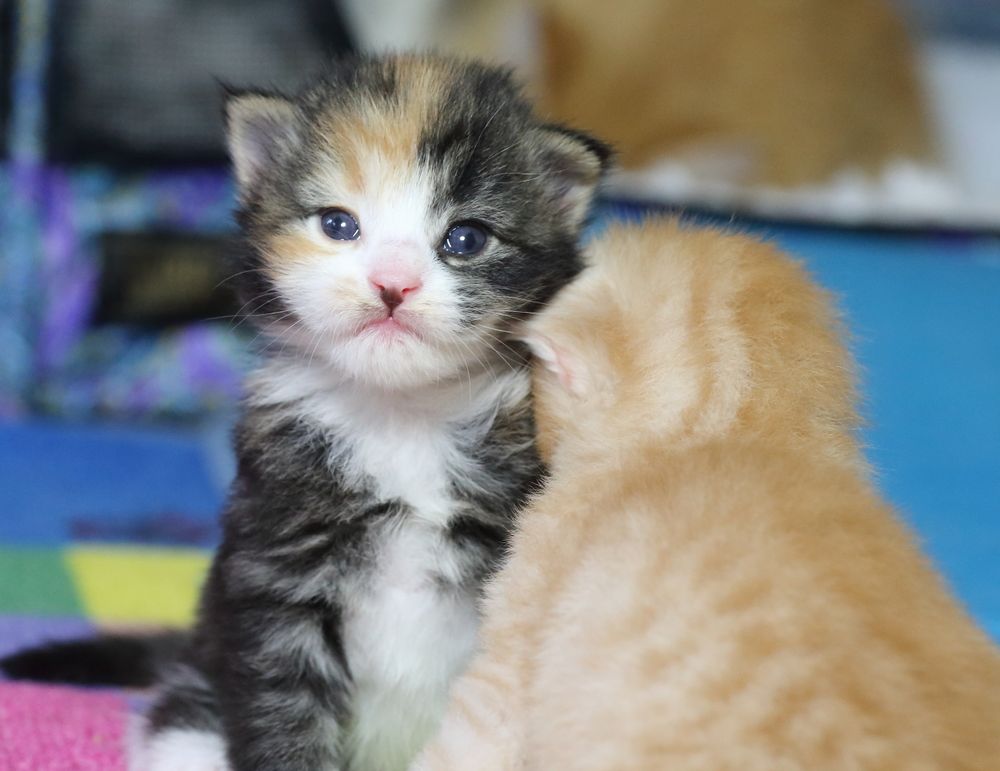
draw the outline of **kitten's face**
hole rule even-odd
[[[464,374],[506,350],[509,326],[542,305],[581,268],[575,245],[581,222],[606,162],[605,148],[582,135],[539,123],[504,72],[426,56],[342,63],[324,81],[297,99],[251,94],[231,97],[228,107],[230,144],[241,193],[240,220],[250,245],[245,286],[259,323],[287,347],[365,384],[389,388],[408,387]]]

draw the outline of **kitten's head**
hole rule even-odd
[[[240,194],[239,218],[247,243],[242,290],[257,323],[281,342],[274,348],[296,351],[370,387],[405,388],[461,375],[502,353],[510,325],[540,307],[583,267],[575,245],[588,207],[609,159],[606,147],[581,133],[539,121],[505,70],[427,55],[339,61],[322,79],[294,98],[271,93],[233,93],[227,103],[228,139]]]
[[[726,435],[755,436],[792,444],[806,444],[852,463],[860,463],[855,435],[858,421],[851,359],[841,341],[839,323],[830,301],[799,265],[769,245],[750,238],[703,229],[686,230],[671,220],[653,220],[641,226],[615,225],[586,249],[588,268],[521,332],[536,356],[535,389],[540,448],[550,462],[566,449],[571,457],[618,454],[624,459],[644,443],[681,445]]]

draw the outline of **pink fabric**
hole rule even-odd
[[[126,701],[119,695],[74,690],[65,688],[14,683],[0,683],[0,770],[5,771],[125,771],[126,764],[124,752],[128,713]]]

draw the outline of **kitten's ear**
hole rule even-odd
[[[570,393],[576,396],[582,396],[586,389],[586,375],[583,367],[578,365],[567,351],[561,349],[544,336],[538,334],[530,333],[522,337],[523,342],[528,346],[536,360],[550,372],[555,375],[562,386]]]
[[[301,127],[297,109],[291,101],[282,96],[249,92],[239,92],[227,91],[225,108],[226,128],[229,151],[238,185],[244,193],[290,154],[300,142]]]
[[[551,184],[554,202],[560,215],[568,220],[575,230],[581,226],[599,184],[611,164],[612,152],[608,145],[583,133],[555,124],[545,124],[534,130],[533,140],[539,161]]]

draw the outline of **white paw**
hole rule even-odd
[[[229,771],[224,740],[220,735],[210,732],[187,729],[168,729],[150,736],[136,754],[130,765],[131,771]]]
[[[429,771],[430,767],[429,763],[427,762],[425,754],[421,753],[421,755],[408,767],[407,771]]]

